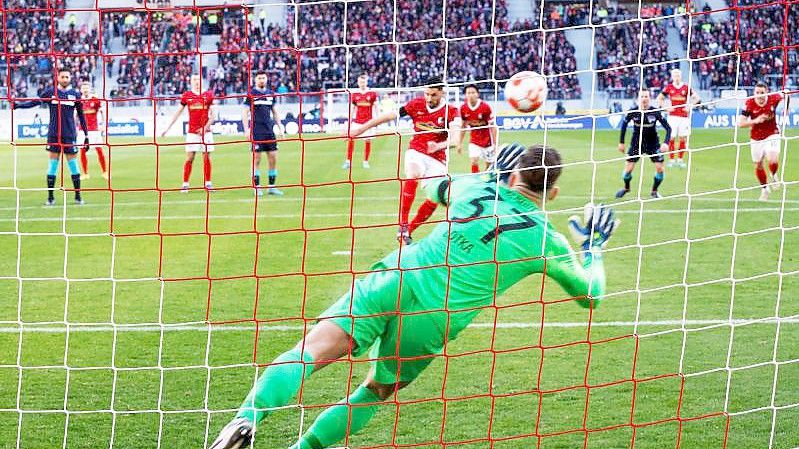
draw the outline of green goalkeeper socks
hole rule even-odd
[[[348,398],[329,408],[320,414],[308,430],[301,438],[299,442],[294,445],[289,449],[322,449],[330,446],[344,439],[347,434],[352,435],[361,430],[376,413],[381,399],[373,392],[364,386],[359,386]]]
[[[266,368],[244,401],[237,414],[237,418],[245,418],[256,424],[272,411],[266,410],[287,405],[290,400],[297,394],[304,380],[311,376],[314,365],[313,357],[307,352],[303,353],[300,349],[296,348],[282,354],[275,359],[270,366]]]

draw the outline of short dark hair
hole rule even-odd
[[[559,152],[553,147],[540,144],[528,146],[526,151],[522,154],[516,167],[523,183],[531,190],[535,192],[545,193],[555,185],[562,171],[562,161]]]
[[[65,72],[70,72],[71,74],[71,70],[69,68],[65,67],[60,67],[57,71],[58,74]]]
[[[263,75],[268,76],[267,71],[263,69],[259,69],[255,71],[255,76]]]
[[[370,76],[366,73],[362,73],[358,75],[357,79],[363,78],[367,78]]]
[[[424,85],[428,88],[436,89],[439,90],[443,90],[444,84],[441,78],[436,76],[426,79]]]
[[[467,90],[471,88],[475,89],[479,94],[479,90],[478,87],[474,84],[468,84],[463,87],[463,93],[466,93]]]
[[[755,84],[755,88],[764,88],[768,90],[769,87],[768,84],[763,81],[759,81]]]

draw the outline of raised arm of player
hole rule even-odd
[[[665,105],[665,102],[666,96],[663,90],[656,96],[657,104],[659,109],[663,109]]]
[[[768,119],[767,115],[763,114],[754,119],[750,118],[751,114],[749,110],[743,110],[740,115],[738,122],[738,126],[742,128],[746,128],[754,126],[754,125],[762,123]]]
[[[186,105],[182,104],[180,106],[173,115],[168,125],[167,126],[161,134],[162,137],[165,136],[180,116],[186,107]]]
[[[15,102],[13,104],[13,109],[26,109],[35,107],[40,105],[43,103],[43,99],[47,98],[48,99],[54,97],[54,89],[51,87],[47,87],[41,94],[41,95],[38,99],[30,100],[31,101]]]

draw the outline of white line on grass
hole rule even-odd
[[[302,215],[298,214],[271,214],[265,213],[258,218],[268,218],[287,219],[304,217],[309,218],[338,218],[351,216],[355,217],[373,217],[377,218],[390,217],[396,217],[397,213],[310,213]],[[755,213],[789,211],[799,211],[799,207],[788,207],[784,208],[774,207],[765,207],[763,208],[718,208],[690,209],[690,213],[711,213],[730,212]],[[253,214],[223,215],[208,214],[210,215],[162,215],[160,220],[203,220],[207,218],[212,220],[217,219],[253,219]],[[20,217],[19,222],[63,222],[65,217]],[[688,209],[645,209],[642,214],[686,214]],[[118,222],[127,220],[134,221],[156,221],[157,216],[115,216],[114,220]],[[109,221],[109,216],[96,217],[67,217],[66,221],[80,221],[84,222]],[[622,215],[636,215],[642,212],[638,210],[617,210],[616,213]],[[567,211],[550,211],[549,214],[574,214],[573,210]],[[18,218],[0,218],[0,222],[15,222]]]
[[[185,199],[177,200],[163,199],[161,207],[185,205],[204,205],[208,203],[208,199]],[[317,197],[308,196],[303,201],[308,202],[324,201],[322,202],[342,201],[351,202],[353,197],[349,196]],[[115,201],[115,207],[119,208],[131,206],[154,206],[159,203],[154,199],[153,201]],[[211,206],[232,203],[254,203],[254,199],[248,198],[220,199],[210,199]],[[289,202],[298,203],[302,202],[304,198],[288,196],[280,198],[271,198],[259,201],[260,206],[274,202]],[[355,196],[356,201],[398,201],[400,196]],[[700,201],[715,202],[736,202],[736,198],[722,198],[704,197],[698,194],[690,199],[694,202]],[[30,210],[43,209],[42,205],[18,206],[10,206],[0,207],[0,211]],[[94,208],[109,208],[111,203],[105,202],[95,203],[89,202],[81,207],[81,209]],[[799,200],[780,199],[768,201],[767,203],[776,204],[784,203],[789,204],[799,204]],[[586,200],[587,196],[565,195],[559,195],[560,199],[575,200]],[[757,198],[737,198],[738,203],[747,203],[761,202]],[[687,201],[688,197],[684,196],[679,196],[672,198],[664,198],[664,200],[678,200]],[[143,194],[148,192],[129,192],[133,194]],[[732,195],[732,191],[725,193]],[[126,192],[116,194],[121,195]]]
[[[191,324],[165,324],[160,326],[155,324],[133,325],[122,324],[114,326],[106,324],[70,324],[69,333],[82,332],[151,332],[199,331],[206,332],[210,329],[214,332],[247,331],[254,331],[254,325],[214,325],[193,323]],[[696,326],[762,324],[799,324],[799,318],[779,318],[771,317],[762,319],[704,320],[693,320],[623,321],[592,322],[590,327],[631,327],[635,325],[642,326]],[[6,323],[0,326],[0,333],[20,333],[20,326],[23,332],[38,333],[65,333],[67,328],[64,324],[40,325],[10,324]],[[489,329],[533,329],[541,327],[540,323],[524,322],[508,322],[504,323],[471,323],[468,328]],[[272,325],[262,324],[259,329],[276,332],[303,331],[306,326]],[[588,322],[545,322],[544,328],[587,328]]]

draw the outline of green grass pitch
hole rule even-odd
[[[41,145],[0,148],[0,448],[200,448],[228,421],[258,374],[252,363],[264,364],[298,340],[305,324],[348,288],[352,275],[394,248],[399,191],[397,160],[405,143],[392,135],[375,140],[371,171],[359,168],[362,145],[358,143],[351,180],[340,167],[346,145],[342,141],[311,135],[280,145],[280,176],[286,195],[256,200],[248,183],[250,154],[245,143],[219,144],[213,157],[216,192],[178,193],[184,152],[176,138],[167,147],[121,139],[112,151],[112,190],[106,189],[93,156],[85,206],[64,205],[64,194],[57,191],[58,207],[43,208],[45,157]],[[568,301],[555,283],[534,276],[512,289],[462,334],[417,382],[384,406],[366,430],[350,439],[349,447],[492,448],[722,448],[799,447],[799,322],[799,142],[791,140],[782,155],[786,186],[761,204],[746,145],[735,145],[732,130],[694,130],[689,169],[668,169],[659,201],[647,198],[654,169],[647,161],[636,167],[632,193],[622,203],[611,199],[620,186],[621,156],[615,149],[616,132],[525,132],[500,134],[503,141],[548,142],[561,150],[567,164],[561,180],[561,197],[548,205],[555,226],[564,231],[566,218],[590,198],[615,203],[623,223],[606,254],[609,296],[587,325],[589,312]],[[256,448],[286,448],[320,411],[319,405],[338,401],[350,387],[363,379],[369,364],[342,362],[321,371],[310,380],[298,405],[276,412],[261,426]],[[453,154],[452,172],[467,171],[467,157]],[[195,162],[193,186],[201,186],[202,166]],[[256,334],[252,318],[266,322]],[[228,323],[203,327],[206,320]]]

